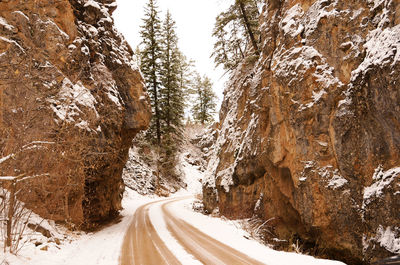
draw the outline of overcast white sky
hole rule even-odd
[[[224,72],[221,68],[215,69],[213,60],[210,56],[213,46],[212,31],[217,14],[224,10],[230,1],[218,0],[157,0],[158,5],[162,13],[160,17],[163,20],[165,16],[165,12],[169,9],[177,25],[177,32],[179,39],[179,46],[182,51],[187,57],[195,60],[197,71],[202,75],[207,74],[213,81],[214,85],[214,89],[219,99],[218,109],[223,97],[224,82],[228,79],[228,75],[223,76]],[[134,50],[140,42],[140,37],[139,32],[144,12],[144,7],[148,0],[117,0],[118,7],[113,16],[117,27],[123,34]]]

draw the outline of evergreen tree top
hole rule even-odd
[[[262,1],[260,0],[235,0],[233,4],[225,11],[220,13],[217,17],[213,31],[213,36],[215,39],[214,46],[214,50],[211,56],[214,59],[216,66],[222,65],[226,71],[233,70],[236,66],[248,56],[254,54],[259,55],[259,28],[258,30],[259,6]]]

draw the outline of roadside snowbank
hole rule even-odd
[[[246,239],[244,236],[248,237],[248,233],[235,225],[233,221],[224,221],[219,218],[215,218],[194,212],[191,208],[192,199],[178,201],[170,205],[171,211],[175,213],[175,215],[197,228],[206,234],[231,247],[246,254],[250,257],[269,265],[288,265],[292,264],[301,265],[343,265],[344,263],[336,261],[317,259],[311,256],[304,255],[273,250],[253,240]],[[165,242],[169,245],[169,240]]]
[[[103,230],[93,233],[82,233],[65,232],[69,242],[58,245],[54,243],[48,245],[48,251],[39,250],[44,246],[35,247],[34,243],[28,244],[22,248],[18,256],[6,254],[4,258],[0,258],[0,264],[21,265],[113,265],[118,265],[120,253],[124,235],[128,227],[132,220],[133,215],[138,207],[156,199],[154,198],[142,196],[127,188],[124,198],[122,202],[124,209],[121,213],[122,218],[119,223],[111,225]]]

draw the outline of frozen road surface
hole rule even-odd
[[[339,262],[319,259],[304,255],[275,251],[254,241],[246,239],[240,234],[239,229],[225,223],[217,218],[213,218],[191,211],[188,205],[193,198],[188,196],[151,202],[141,206],[135,212],[131,223],[125,235],[122,245],[120,259],[120,265],[141,265],[186,264],[235,265],[288,264],[344,264]]]
[[[174,200],[165,200],[161,202],[155,202],[144,205],[137,209],[132,222],[125,236],[122,248],[121,261],[121,265],[140,264],[182,264],[166,244],[160,237],[151,221],[150,214],[150,208],[156,206],[161,206],[161,215],[169,232],[183,248],[197,260],[204,264],[235,264],[239,265],[264,264],[224,244],[202,232],[184,220],[174,214],[174,212],[171,208],[171,205],[183,199],[176,199]]]

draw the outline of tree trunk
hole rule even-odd
[[[157,143],[160,147],[161,143],[161,132],[160,117],[160,113],[158,105],[158,94],[156,82],[156,77],[154,77],[153,82],[154,82],[153,86],[154,92],[154,99],[156,124],[157,142]]]
[[[10,191],[9,206],[8,210],[7,229],[7,239],[6,246],[10,248],[10,252],[11,252],[12,242],[12,224],[14,213],[15,201],[16,185],[16,181],[15,178],[12,182]]]
[[[248,19],[244,4],[243,3],[241,0],[237,0],[237,1],[239,4],[240,10],[242,14],[245,25],[250,38],[251,42],[256,54],[259,55],[259,49],[252,30],[251,29],[249,19]]]

